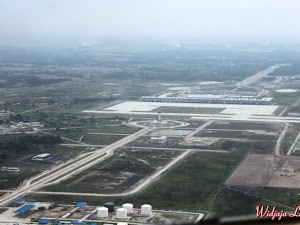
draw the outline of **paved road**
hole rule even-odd
[[[236,91],[238,89],[242,87],[251,85],[252,84],[258,80],[272,72],[281,67],[285,65],[276,65],[274,66],[273,66],[252,76],[236,84],[237,88],[236,88],[231,91]]]
[[[280,156],[280,151],[281,143],[288,129],[289,125],[290,124],[286,123],[284,128],[281,134],[277,140],[277,142],[275,148],[275,155]]]
[[[169,169],[183,159],[189,154],[192,152],[190,151],[186,151],[180,155],[154,174],[147,178],[140,184],[131,190],[127,192],[119,193],[106,194],[86,193],[63,192],[36,192],[34,193],[45,194],[65,195],[71,195],[90,196],[103,196],[101,197],[108,196],[116,196],[114,197],[120,196],[124,196],[131,195],[135,193],[140,191],[154,181],[163,173]]]
[[[69,178],[74,175],[85,170],[107,158],[111,156],[115,150],[144,135],[156,129],[152,128],[143,128],[143,129],[101,149],[96,151],[89,155],[79,156],[69,161],[50,170],[40,174],[28,180],[21,185],[18,189],[11,193],[6,194],[0,197],[0,205],[4,206],[10,203],[15,199],[23,196],[30,192],[34,191],[49,185],[57,183]]]
[[[266,116],[244,115],[235,114],[233,115],[208,114],[203,114],[183,113],[164,113],[165,116],[186,117],[190,117],[191,119],[200,120],[221,120],[242,121],[263,122],[278,122],[283,123],[287,122],[296,123],[300,123],[300,117],[286,117]],[[158,114],[155,112],[126,112],[125,114],[130,115],[151,115],[155,116]],[[110,114],[123,114],[125,113],[115,113],[111,111],[93,111],[87,110],[83,112],[91,113]],[[212,103],[211,106],[213,105]]]
[[[189,134],[187,135],[185,139],[191,138],[205,128],[212,124],[214,122],[211,120],[209,121],[207,121],[207,122],[200,126],[195,130]]]
[[[30,112],[31,112],[42,109],[54,106],[58,104],[59,103],[55,103],[51,105],[50,105],[37,108],[25,111],[24,111],[18,114],[24,114]]]
[[[296,138],[293,143],[289,149],[287,153],[288,157],[291,153],[293,153],[295,147],[298,142],[298,141],[300,138],[300,132],[299,132]]]

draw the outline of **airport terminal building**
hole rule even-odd
[[[140,100],[140,101],[147,102],[166,102],[187,103],[196,103],[217,104],[236,104],[257,105],[271,105],[272,103],[273,98],[267,97],[262,98],[258,99],[257,98],[241,97],[228,97],[224,96],[220,97],[213,97],[215,98],[209,97],[161,97],[147,96],[143,96]]]

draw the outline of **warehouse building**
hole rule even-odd
[[[38,161],[42,161],[48,158],[50,155],[49,153],[43,153],[45,154],[40,154],[33,157],[32,156],[32,160]]]

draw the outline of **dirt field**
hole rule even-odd
[[[267,155],[257,155],[253,154],[248,156],[242,163],[225,182],[225,185],[232,186],[254,186],[290,188],[300,188],[300,158],[294,157],[282,157]]]

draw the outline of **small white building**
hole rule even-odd
[[[158,137],[151,137],[151,141],[152,143],[156,143],[163,144],[167,142],[167,136],[162,136]]]
[[[4,172],[18,172],[21,170],[17,167],[1,167],[1,171]]]
[[[49,153],[45,153],[37,155],[33,157],[32,156],[32,160],[38,161],[42,161],[48,158],[50,155]]]

